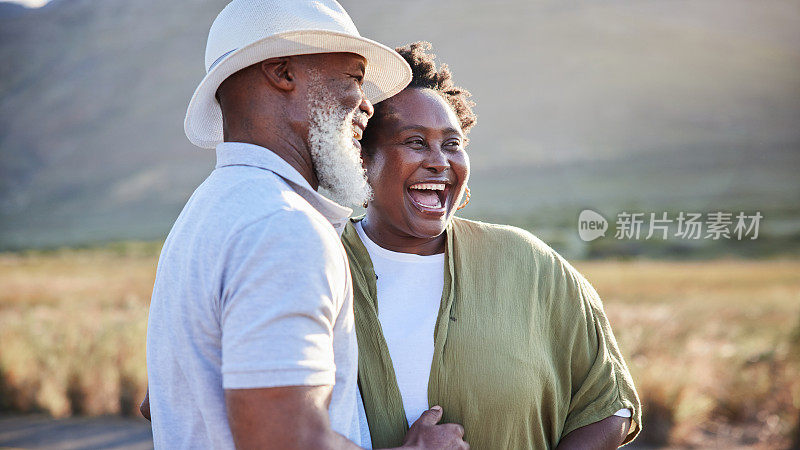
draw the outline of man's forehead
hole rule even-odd
[[[338,52],[336,53],[325,53],[320,55],[325,61],[327,63],[333,63],[352,70],[356,70],[365,71],[367,62],[366,58],[358,54],[345,52]]]

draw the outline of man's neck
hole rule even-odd
[[[313,162],[307,146],[299,139],[284,138],[284,134],[275,133],[272,139],[258,139],[251,136],[226,136],[225,142],[240,142],[259,146],[273,152],[285,161],[299,173],[309,184],[315,191],[319,188],[319,182],[313,167]]]

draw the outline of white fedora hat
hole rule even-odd
[[[258,62],[274,57],[321,53],[347,52],[362,55],[367,61],[363,90],[372,103],[376,103],[401,91],[411,80],[411,69],[405,60],[392,49],[374,41],[361,37],[351,19],[341,5],[334,0],[233,0],[220,13],[212,24],[208,38],[205,57],[206,74],[195,91],[187,110],[184,127],[188,139],[198,147],[213,148],[223,141],[222,114],[215,95],[220,84],[233,73]]]

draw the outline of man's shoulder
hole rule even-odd
[[[206,215],[214,215],[216,219],[227,223],[227,231],[234,233],[255,223],[273,218],[278,222],[287,221],[301,227],[306,225],[318,230],[330,224],[314,207],[292,188],[285,179],[271,171],[250,166],[228,166],[215,170],[197,190],[191,201],[202,211],[207,211]]]

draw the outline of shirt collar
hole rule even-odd
[[[252,144],[235,142],[223,142],[216,146],[217,161],[216,168],[231,166],[251,166],[271,171],[286,181],[295,192],[303,198],[329,221],[340,236],[349,218],[352,213],[352,209],[343,206],[329,199],[315,191],[301,174],[284,160],[270,150],[260,146]]]

